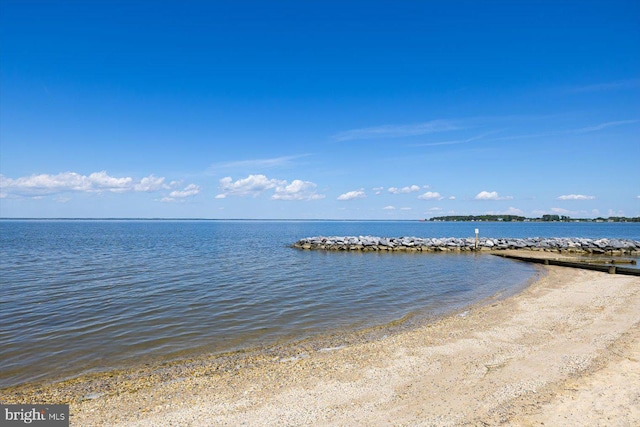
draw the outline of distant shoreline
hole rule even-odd
[[[457,215],[453,216],[441,216],[423,220],[426,222],[523,222],[546,223],[554,223],[558,222],[565,223],[578,223],[582,222],[593,223],[636,223],[640,222],[640,217],[616,217],[576,218],[572,218],[567,216],[553,215],[544,215],[538,218],[533,218],[511,215]]]
[[[0,221],[85,221],[89,222],[93,221],[98,222],[102,221],[105,222],[109,221],[118,222],[136,221],[163,222],[161,221],[172,222],[337,222],[401,222],[414,223],[423,221],[414,219],[409,220],[405,219],[390,220],[388,219],[274,219],[252,218],[73,218],[0,218]]]
[[[440,219],[444,217],[436,217],[428,219],[311,219],[289,218],[276,219],[272,218],[198,218],[142,217],[138,218],[134,217],[103,217],[41,217],[0,217],[0,221],[195,221],[212,222],[235,221],[286,222],[436,222],[446,222],[450,223],[465,222],[501,223],[516,222],[539,223],[547,224],[552,223],[626,223],[634,224],[640,223],[640,217],[625,218],[625,217],[613,219],[609,218],[580,219],[558,220],[543,220],[539,218],[525,218],[524,220],[482,219],[480,216],[475,219]]]

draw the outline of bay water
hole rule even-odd
[[[522,289],[539,271],[532,265],[485,254],[381,253],[301,251],[290,247],[297,239],[314,236],[447,237],[473,237],[476,227],[484,237],[567,237],[640,239],[640,224],[600,223],[487,223],[395,221],[282,221],[92,220],[0,220],[0,388],[26,383],[64,378],[84,373],[132,366],[144,360],[164,360],[240,350],[388,324],[408,316],[423,318],[445,314],[498,295],[509,295]]]

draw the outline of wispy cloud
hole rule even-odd
[[[352,191],[340,195],[337,199],[338,200],[342,201],[346,201],[364,198],[366,198],[366,195],[363,189]]]
[[[415,147],[423,147],[432,146],[449,145],[464,144],[485,138],[486,136],[501,132],[503,130],[499,130],[495,131],[489,132],[474,136],[464,139],[451,140],[426,143],[412,144],[408,146]]]
[[[622,80],[611,82],[588,85],[577,87],[570,89],[570,91],[578,93],[583,92],[596,92],[609,91],[631,89],[640,88],[640,79],[631,79],[627,80]]]
[[[595,196],[590,196],[578,194],[571,194],[567,195],[562,195],[558,197],[557,196],[557,200],[591,200],[595,199]]]
[[[492,201],[500,200],[510,200],[514,198],[511,196],[499,196],[498,192],[494,191],[491,192],[487,191],[481,191],[481,192],[477,194],[474,198],[474,200],[494,200]]]
[[[235,169],[250,170],[254,171],[288,166],[292,165],[294,160],[305,157],[311,154],[301,154],[299,155],[283,156],[279,157],[260,159],[249,159],[233,161],[214,163],[209,167],[208,172],[211,173],[221,170],[227,170]]]
[[[492,141],[503,141],[532,138],[537,138],[575,134],[596,132],[607,128],[638,123],[640,123],[640,119],[634,119],[630,120],[623,120],[600,123],[598,124],[581,128],[562,130],[550,132],[516,135],[515,135],[489,139]]]
[[[455,131],[491,125],[504,126],[504,122],[521,121],[530,122],[563,117],[563,115],[529,116],[523,115],[512,115],[510,116],[501,116],[479,117],[445,120],[437,120],[411,125],[389,125],[349,130],[333,135],[332,139],[336,141],[343,141],[364,140],[380,138],[398,138],[425,135],[433,133]],[[407,147],[421,147],[466,144],[481,140],[488,141],[503,141],[588,133],[601,131],[609,128],[640,123],[640,119],[626,119],[599,123],[579,128],[565,129],[526,134],[519,134],[507,136],[495,136],[495,134],[504,133],[508,129],[502,128],[470,136],[466,138],[456,138],[437,141],[408,144]]]
[[[220,180],[220,193],[214,198],[223,199],[232,196],[246,197],[247,196],[256,197],[268,191],[273,190],[272,200],[316,200],[324,198],[326,196],[316,193],[316,184],[309,181],[298,180],[294,180],[290,183],[285,180],[270,178],[261,174],[257,175],[250,175],[235,181],[230,177],[225,177]]]
[[[423,135],[436,132],[442,132],[456,130],[460,128],[453,121],[447,120],[433,120],[428,122],[408,125],[389,125],[349,130],[341,132],[332,136],[332,139],[336,141],[342,141],[363,140],[381,138],[398,138]]]
[[[574,131],[577,133],[582,133],[599,131],[610,127],[614,127],[629,124],[640,123],[640,120],[628,120],[614,121],[603,123],[593,126],[577,129]]]

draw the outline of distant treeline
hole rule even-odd
[[[544,215],[539,218],[527,218],[523,216],[509,215],[456,215],[452,216],[441,216],[428,219],[428,221],[491,221],[514,222],[640,222],[640,217],[633,217],[629,218],[625,217],[611,217],[605,218],[601,217],[590,219],[592,218],[572,218],[568,216],[554,215]]]

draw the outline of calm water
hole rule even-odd
[[[300,238],[319,235],[357,235],[439,237],[471,237],[475,227],[486,237],[613,237],[640,240],[640,224],[582,224],[366,222],[188,221],[0,221],[0,387],[131,365],[147,358],[159,359],[181,357],[206,352],[222,352],[388,323],[410,314],[429,316],[460,308],[498,293],[519,290],[536,273],[534,266],[487,255],[464,255],[314,252],[294,250],[288,246]]]

